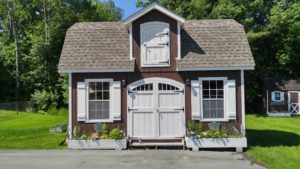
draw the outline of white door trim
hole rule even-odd
[[[291,98],[289,97],[291,97],[291,93],[297,93],[298,95],[298,110],[297,114],[300,114],[300,92],[298,91],[288,91],[288,112],[291,112],[290,106],[291,102]]]

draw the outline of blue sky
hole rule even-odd
[[[128,17],[130,15],[134,13],[140,9],[136,8],[135,3],[136,5],[137,0],[114,0],[115,5],[118,7],[122,8],[124,13],[123,18],[123,19]]]

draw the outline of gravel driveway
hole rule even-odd
[[[0,168],[3,169],[80,169],[78,168],[87,169],[160,169],[158,168],[165,169],[209,169],[264,169],[262,167],[252,163],[241,154],[233,152],[229,152],[203,151],[197,152],[178,150],[138,150],[116,151],[98,151],[58,150],[35,150],[13,151],[0,151]]]

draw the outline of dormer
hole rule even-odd
[[[160,68],[164,67],[170,70],[176,70],[176,60],[181,58],[180,46],[180,29],[185,22],[185,19],[162,7],[156,4],[153,4],[124,19],[124,23],[129,30],[130,46],[130,59],[136,60],[136,64],[140,69],[153,68]]]

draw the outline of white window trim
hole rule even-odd
[[[154,63],[145,63],[145,59],[146,55],[142,53],[146,52],[146,51],[145,47],[143,52],[142,49],[142,47],[143,45],[141,41],[140,43],[140,57],[141,67],[170,67],[171,63],[171,59],[170,46],[170,27],[169,23],[158,21],[150,21],[152,22],[147,22],[140,25],[140,42],[141,40],[142,38],[142,27],[149,26],[147,25],[159,24],[168,27],[169,31],[168,35],[169,39],[168,43],[169,43],[167,52],[168,60],[169,58],[168,64]],[[158,44],[157,46],[159,46]],[[162,45],[161,47],[163,47]]]
[[[90,123],[107,122],[113,122],[112,107],[112,99],[111,95],[112,93],[112,89],[113,79],[85,79],[86,91],[86,109],[87,115],[86,113],[87,118],[86,123]],[[109,106],[109,119],[105,119],[91,120],[89,118],[89,91],[88,93],[89,89],[89,83],[92,82],[109,82],[110,84],[110,88],[109,90],[110,94],[109,103],[110,101]]]
[[[199,95],[200,99],[200,121],[203,122],[225,122],[229,121],[227,115],[227,82],[228,78],[226,77],[203,77],[205,78],[200,78],[198,79],[200,84],[200,91]],[[224,97],[223,101],[224,100],[224,118],[210,118],[204,119],[203,112],[203,91],[202,87],[203,81],[207,81],[205,80],[223,80],[223,85]]]
[[[271,94],[271,96],[272,98],[272,93],[274,93],[274,100],[271,98],[272,101],[273,102],[283,102],[281,99],[281,93],[284,93],[281,91],[273,91]],[[280,97],[279,95],[280,99],[281,100],[276,100],[276,94],[279,93]],[[284,98],[283,97],[283,99],[284,99]]]

